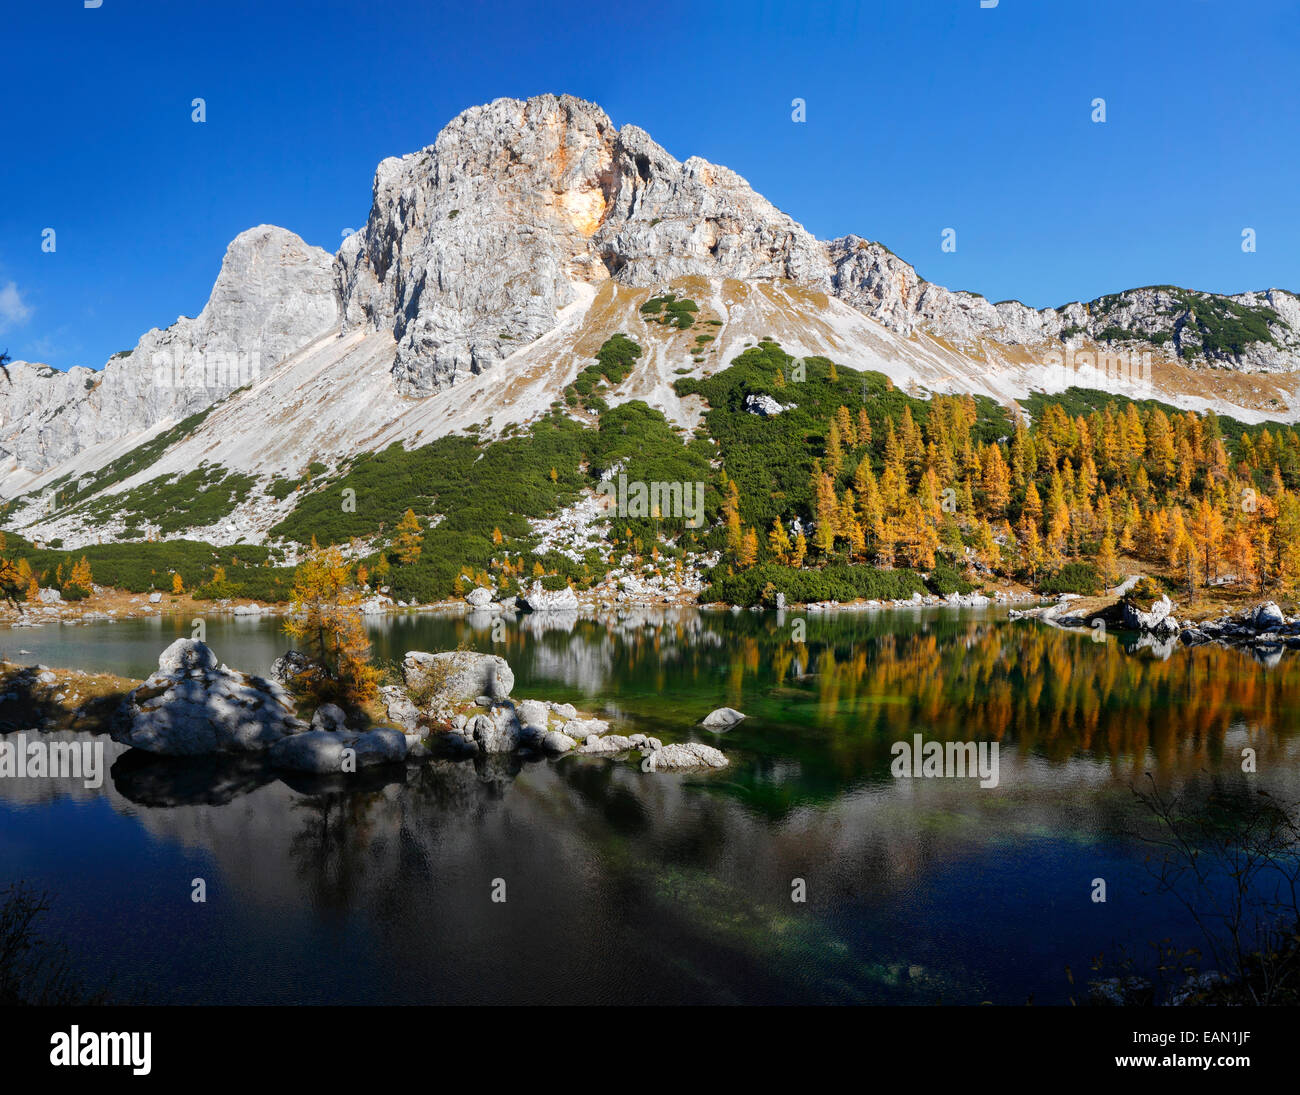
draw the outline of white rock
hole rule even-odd
[[[703,719],[701,725],[710,730],[717,731],[723,731],[728,730],[745,718],[745,714],[728,707],[723,707],[712,712]]]
[[[728,761],[724,754],[712,747],[698,743],[667,744],[646,754],[644,764],[645,770],[653,772],[673,771],[705,767],[713,769],[727,767]]]
[[[505,659],[499,656],[466,651],[428,653],[413,651],[407,653],[402,664],[407,688],[413,692],[433,681],[438,686],[435,702],[454,703],[472,701],[482,694],[494,699],[503,699],[508,696],[514,684],[514,675]]]

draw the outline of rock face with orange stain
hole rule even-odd
[[[828,282],[824,248],[803,228],[754,192],[740,175],[694,157],[681,164],[634,125],[617,130],[601,108],[570,96],[543,96],[524,101],[504,99],[465,111],[443,130],[432,147],[379,165],[369,223],[345,242],[338,257],[338,282],[348,324],[392,330],[398,343],[395,377],[408,394],[428,394],[485,369],[554,327],[558,310],[577,299],[575,286],[615,279],[642,286],[689,274]]]
[[[368,225],[345,242],[337,258],[338,286],[348,325],[392,331],[398,345],[394,376],[404,394],[427,395],[487,368],[556,326],[558,310],[578,299],[578,288],[613,278],[626,285],[650,288],[687,275],[745,280],[787,279],[833,296],[896,332],[927,331],[963,348],[977,347],[982,339],[1023,347],[1112,342],[1120,333],[1128,343],[1164,346],[1183,358],[1260,372],[1290,371],[1300,366],[1300,297],[1275,290],[1223,298],[1157,286],[1039,311],[1017,301],[998,302],[929,283],[883,245],[852,235],[823,243],[753,190],[739,174],[694,156],[680,163],[634,124],[617,129],[599,106],[570,96],[545,95],[525,100],[503,99],[467,110],[449,124],[428,149],[379,164]],[[1246,317],[1259,328],[1247,344],[1224,347],[1213,333],[1217,325]]]

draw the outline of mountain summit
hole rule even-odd
[[[1040,389],[1103,385],[1105,355],[1146,354],[1152,363],[1146,393],[1186,407],[1224,409],[1242,419],[1295,418],[1300,357],[1300,299],[1279,289],[1224,296],[1166,286],[1136,289],[1044,311],[933,285],[882,244],[855,235],[820,242],[732,171],[694,156],[680,163],[633,124],[617,128],[598,106],[570,96],[543,95],[526,100],[502,99],[464,111],[426,149],[378,165],[368,222],[332,256],[281,228],[258,226],[231,242],[209,300],[198,316],[149,333],[98,371],[14,362],[0,382],[0,490],[13,499],[10,526],[75,539],[118,534],[104,516],[59,516],[70,496],[80,504],[207,464],[264,483],[398,442],[410,447],[456,431],[491,437],[547,412],[610,336],[625,331],[647,350],[606,395],[611,404],[641,399],[688,431],[699,423],[699,399],[676,394],[676,378],[714,374],[747,345],[772,336],[792,354],[825,356],[855,368],[876,370],[914,391],[978,392],[1004,402]],[[194,532],[221,542],[260,537],[286,509],[283,500],[254,490],[227,521]],[[687,294],[708,308],[712,334],[694,342],[648,317],[641,306],[668,293]],[[1077,356],[1074,370],[1050,367],[1064,352]]]

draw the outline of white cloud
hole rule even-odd
[[[23,323],[31,316],[32,309],[23,301],[22,296],[15,283],[11,281],[0,287],[0,331]]]

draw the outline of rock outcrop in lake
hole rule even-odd
[[[742,713],[730,707],[723,707],[713,711],[702,720],[701,725],[706,729],[716,732],[727,731],[747,717]]]
[[[1098,599],[1064,598],[1054,604],[1020,612],[1012,609],[1011,619],[1032,618],[1058,627],[1095,629],[1100,624],[1119,631],[1137,633],[1133,648],[1149,648],[1162,658],[1170,655],[1178,644],[1196,646],[1210,643],[1245,648],[1258,660],[1270,665],[1276,663],[1284,650],[1300,648],[1300,617],[1288,617],[1274,601],[1263,602],[1234,613],[1225,612],[1217,619],[1195,621],[1176,618],[1174,602],[1164,592],[1155,597],[1142,597],[1127,592],[1123,597],[1099,604]]]
[[[507,662],[499,656],[460,650],[439,653],[409,652],[403,662],[409,690],[428,697],[427,712],[420,711],[407,688],[384,686],[379,698],[398,727],[365,727],[365,716],[327,703],[317,708],[309,724],[296,716],[293,697],[280,683],[229,669],[203,642],[179,638],[160,655],[158,671],[128,695],[117,715],[116,741],[153,754],[191,757],[262,753],[273,768],[318,775],[353,774],[365,769],[440,755],[456,758],[531,753],[541,756],[578,755],[615,757],[640,752],[647,773],[723,767],[728,761],[717,749],[699,744],[669,745],[643,734],[611,734],[608,721],[582,716],[572,704],[508,698],[515,678]],[[302,660],[290,653],[275,663],[290,680],[302,670]]]
[[[431,706],[442,706],[471,701],[483,695],[491,699],[503,699],[508,697],[514,685],[514,674],[505,659],[499,656],[465,651],[430,653],[411,651],[403,658],[403,672],[407,688],[412,692],[429,694]]]
[[[611,733],[608,721],[582,716],[573,705],[533,699],[513,700],[507,696],[515,678],[506,661],[498,656],[461,651],[432,654],[412,650],[404,658],[404,670],[410,691],[429,695],[427,721],[445,727],[430,734],[428,745],[431,753],[494,756],[523,752],[554,756],[570,754],[613,758],[637,752],[650,759],[643,770],[650,772],[723,767],[728,763],[722,752],[705,745],[666,746],[658,739],[642,734],[627,736]],[[384,690],[390,714],[399,703],[395,689]]]
[[[150,753],[181,756],[258,752],[267,749],[283,738],[305,731],[306,725],[296,717],[292,697],[279,683],[220,666],[214,652],[203,641],[179,638],[160,654],[158,670],[128,696],[119,715],[120,725],[114,734],[115,740]]]

